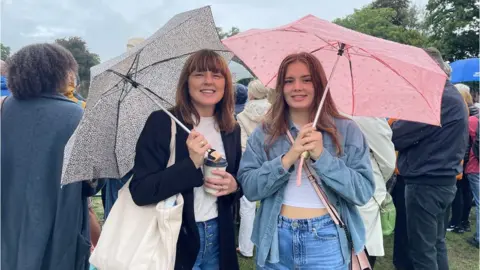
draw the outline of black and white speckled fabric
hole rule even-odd
[[[174,103],[176,87],[182,67],[190,54],[204,48],[216,50],[229,62],[233,56],[219,40],[210,7],[205,7],[176,15],[153,35],[130,51],[94,67],[91,70],[91,83],[85,113],[79,126],[66,146],[62,179],[62,185],[80,181],[101,178],[119,178],[126,174],[133,166],[136,142],[148,116],[154,111],[160,107],[137,89],[132,87],[118,76],[106,70],[112,69],[120,73],[131,75],[133,79],[148,87],[172,104]],[[169,107],[168,103],[162,102],[165,107]]]

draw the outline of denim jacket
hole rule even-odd
[[[322,132],[324,149],[320,157],[311,164],[315,172],[319,177],[319,183],[325,192],[331,204],[336,208],[347,227],[352,239],[354,251],[358,254],[365,246],[365,230],[363,222],[356,206],[361,206],[367,203],[372,196],[375,188],[370,159],[369,147],[360,129],[352,120],[335,118],[334,121],[336,125],[342,150],[339,157],[336,153],[336,146],[328,133]],[[294,165],[288,170],[284,169],[280,159],[290,149],[291,145],[286,135],[279,137],[269,149],[268,157],[265,151],[265,143],[268,138],[262,126],[258,126],[247,141],[247,146],[240,164],[240,168],[237,176],[246,198],[252,201],[262,201],[255,218],[252,240],[257,248],[257,264],[263,267],[267,259],[271,263],[279,263],[279,251],[277,223],[283,201],[283,195],[291,173],[295,173]],[[339,238],[345,263],[350,263],[351,248],[343,228],[337,226]],[[296,137],[299,131],[290,120],[289,127],[291,134]]]

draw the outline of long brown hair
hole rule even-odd
[[[180,75],[176,93],[176,104],[173,109],[176,114],[182,117],[186,124],[197,125],[200,120],[200,116],[193,104],[189,92],[188,83],[189,76],[195,71],[199,72],[210,71],[216,73],[221,73],[225,79],[224,97],[215,106],[214,116],[220,130],[220,131],[231,132],[235,129],[236,122],[234,118],[234,94],[231,74],[225,60],[217,53],[215,51],[204,49],[192,54],[187,60]]]
[[[325,72],[319,60],[310,53],[303,52],[289,55],[283,60],[278,70],[276,87],[275,92],[275,97],[272,105],[265,118],[263,126],[268,135],[267,147],[270,147],[278,138],[286,133],[288,129],[289,117],[289,107],[285,100],[284,89],[286,73],[289,65],[296,62],[304,63],[308,67],[312,80],[315,93],[313,101],[314,106],[311,107],[310,116],[309,121],[313,122],[317,109],[325,90],[327,79]],[[317,130],[327,132],[332,138],[336,146],[338,156],[342,151],[339,136],[334,122],[334,118],[344,118],[339,113],[329,92],[328,91],[317,125]]]

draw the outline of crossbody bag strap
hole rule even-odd
[[[327,196],[326,195],[320,187],[315,177],[312,172],[310,167],[307,162],[308,161],[304,161],[303,167],[309,181],[320,199],[325,207],[326,207],[327,211],[335,223],[336,224],[341,226],[344,227],[344,224],[339,215],[337,211],[331,204],[328,200]],[[293,136],[291,135],[290,131],[287,130],[287,135],[291,143],[293,144],[294,142]],[[299,165],[299,170],[301,170],[301,168]],[[300,174],[297,174],[297,178],[298,176]]]

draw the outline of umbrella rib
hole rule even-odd
[[[325,45],[314,50],[310,52],[312,54],[325,48],[328,46],[333,46],[333,45],[329,43]],[[338,51],[338,49],[335,50]]]
[[[346,52],[346,56],[349,62],[350,75],[351,79],[352,93],[352,104],[351,115],[354,115],[355,105],[355,86],[353,76],[353,71],[352,67],[351,56],[349,51],[347,48]]]
[[[362,51],[370,55],[371,57],[379,62],[391,70],[406,82],[411,86],[420,94],[427,104],[432,111],[433,111],[433,109],[430,103],[426,98],[424,94],[419,91],[413,84],[396,70],[383,60],[378,57],[375,56],[369,52],[362,48],[358,48]]]
[[[127,78],[129,75],[133,78],[131,79],[136,79],[138,72],[137,73],[140,58],[140,54],[143,50],[143,47],[136,55],[134,60],[131,65],[131,66],[127,72]],[[120,98],[120,101],[123,101],[126,97],[133,87],[131,84],[128,84],[128,88],[126,85],[124,85],[124,88],[122,88],[122,94]],[[124,83],[126,84],[128,83],[124,81]],[[134,70],[133,72],[131,71]],[[129,88],[128,90],[126,89]],[[135,69],[134,67],[135,65]]]
[[[124,85],[122,88],[119,100],[118,99],[117,113],[116,126],[118,127],[120,118],[120,107],[122,103],[129,93],[133,86],[129,84],[128,87],[126,81],[122,79],[123,83],[124,81]],[[138,69],[138,65],[140,58],[140,54],[143,50],[143,48],[139,50],[135,56],[134,60],[129,69],[127,72],[127,76],[132,74],[132,70],[137,69]],[[118,174],[120,175],[120,167],[118,162],[117,151],[118,131],[119,129],[117,128],[115,131],[114,153],[115,156],[117,167]],[[135,78],[136,76],[136,72],[134,72]]]

